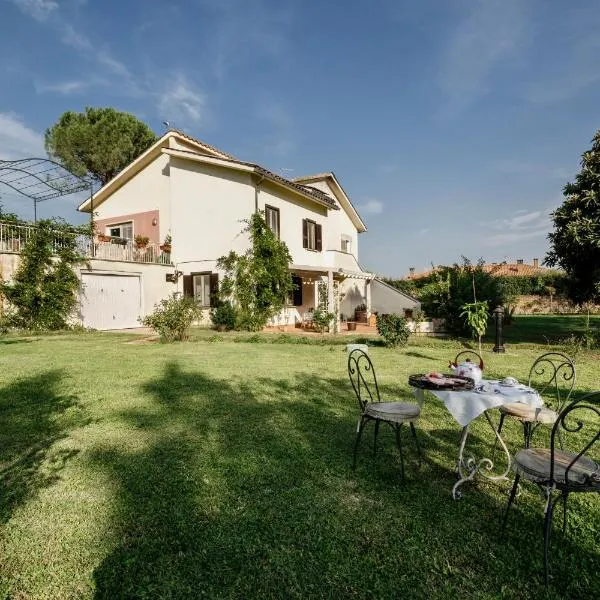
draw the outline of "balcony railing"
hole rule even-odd
[[[106,260],[171,265],[171,254],[162,250],[158,244],[151,242],[145,245],[138,245],[134,241],[120,238],[112,238],[108,236],[94,236],[93,241],[89,236],[77,235],[76,240],[81,253],[86,257]],[[0,221],[0,252],[20,253],[31,237],[35,226],[17,225]],[[57,253],[66,234],[57,232],[56,238],[53,242],[53,251]]]

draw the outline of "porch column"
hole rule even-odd
[[[371,314],[371,281],[373,280],[367,279],[366,282],[366,301],[367,315],[370,316]]]
[[[316,310],[319,306],[319,287],[320,277],[315,276],[314,283],[314,307]]]
[[[333,271],[329,270],[327,274],[327,311],[330,313],[334,313],[335,309],[334,300],[334,288]],[[333,333],[337,333],[337,322],[332,322],[334,323],[330,323],[330,331]]]

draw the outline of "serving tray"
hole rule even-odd
[[[470,378],[448,374],[444,374],[442,378],[433,378],[426,374],[416,374],[409,376],[409,385],[416,388],[435,390],[453,391],[466,390],[470,390],[474,388],[474,380]]]

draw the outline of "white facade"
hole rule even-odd
[[[316,305],[316,281],[341,281],[340,290],[345,294],[344,309],[349,313],[353,303],[370,305],[370,281],[374,276],[363,272],[358,261],[358,233],[367,229],[333,174],[328,173],[303,180],[289,181],[252,164],[239,161],[222,152],[172,130],[116,177],[95,194],[93,209],[98,220],[104,222],[124,216],[146,215],[146,221],[141,217],[136,221],[139,230],[157,210],[161,241],[169,234],[172,238],[170,257],[175,270],[183,274],[175,285],[156,282],[156,292],[152,292],[152,301],[145,300],[145,290],[142,284],[141,314],[146,314],[161,294],[165,296],[176,289],[185,293],[185,279],[200,273],[216,272],[216,260],[230,251],[244,252],[249,246],[248,236],[241,233],[243,222],[255,211],[271,207],[279,210],[279,235],[288,247],[292,257],[291,271],[302,278],[302,304],[288,309],[286,316],[287,320],[302,318],[302,314]],[[303,222],[305,218],[321,226],[321,249],[307,249],[303,236]],[[91,206],[87,200],[79,209],[89,211]],[[142,236],[150,232],[136,231]]]

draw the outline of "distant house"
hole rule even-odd
[[[482,266],[483,270],[496,277],[511,276],[525,277],[530,276],[541,276],[557,272],[556,271],[539,265],[539,258],[534,258],[531,264],[525,263],[523,259],[519,259],[514,263],[500,262],[502,263],[487,263]],[[416,273],[414,268],[410,268],[408,275],[402,278],[405,280],[411,280],[415,281],[429,277],[439,269],[436,268]]]
[[[293,324],[307,319],[318,303],[318,289],[326,283],[329,291],[337,286],[341,294],[340,313],[351,316],[357,306],[365,304],[369,313],[373,311],[403,313],[419,306],[419,301],[380,282],[374,274],[362,269],[359,263],[359,234],[366,232],[366,225],[335,175],[329,172],[289,180],[254,163],[244,161],[176,130],[169,130],[152,146],[80,206],[78,210],[94,214],[96,231],[92,268],[83,272],[82,320],[84,324],[99,329],[137,327],[139,317],[150,312],[155,302],[175,291],[194,297],[205,307],[205,319],[223,275],[216,266],[217,259],[232,250],[243,253],[249,246],[248,236],[240,234],[242,222],[258,209],[264,212],[267,223],[274,233],[287,244],[292,256],[290,271],[297,288],[285,310],[274,320],[274,324]],[[328,310],[335,308],[333,294],[328,292]]]

